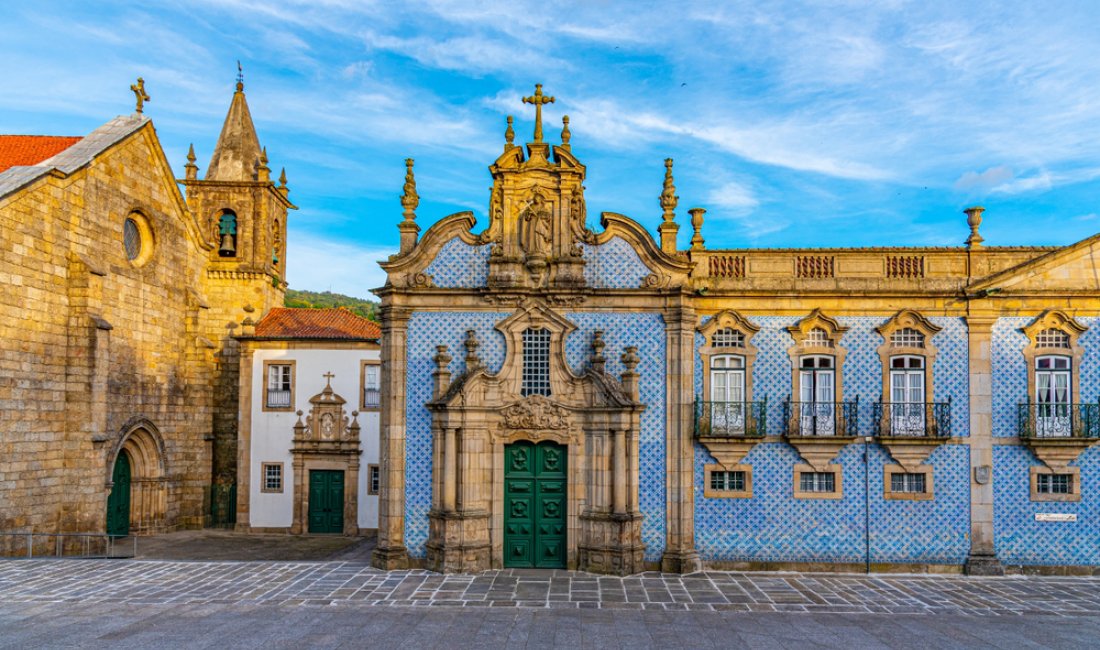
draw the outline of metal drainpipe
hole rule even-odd
[[[869,513],[870,500],[869,489],[869,453],[868,444],[870,441],[870,437],[865,436],[863,440],[863,455],[865,470],[865,569],[867,574],[871,573],[870,554],[869,525],[870,518]]]

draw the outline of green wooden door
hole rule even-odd
[[[107,535],[129,535],[130,518],[131,467],[128,456],[125,452],[120,452],[117,457],[112,476],[113,485],[107,501]]]
[[[344,472],[331,470],[311,470],[309,478],[309,496],[308,533],[343,533],[344,485]]]
[[[518,442],[505,447],[505,507],[504,566],[509,567],[566,568],[566,470],[567,448],[549,441],[536,445],[529,442]]]

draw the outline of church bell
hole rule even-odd
[[[223,233],[221,239],[221,244],[219,250],[219,256],[224,257],[234,257],[236,253],[234,238],[233,234]]]

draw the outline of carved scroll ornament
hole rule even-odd
[[[568,429],[570,424],[570,414],[568,410],[553,403],[543,396],[536,395],[512,404],[503,409],[502,414],[505,428],[512,429]]]

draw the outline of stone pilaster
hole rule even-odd
[[[970,504],[971,526],[971,548],[966,564],[966,573],[974,575],[1003,575],[1004,570],[995,553],[993,516],[992,397],[991,331],[995,318],[984,315],[967,317],[968,330],[970,415],[969,435],[971,466],[971,500]]]
[[[405,503],[405,474],[406,360],[407,326],[412,311],[383,302],[381,353],[380,449],[380,468],[381,480],[379,506],[379,521],[377,546],[372,555],[372,565],[379,569],[389,570],[407,568],[410,563],[404,543]]]
[[[694,547],[693,403],[694,399],[693,375],[695,313],[693,308],[685,302],[677,310],[666,312],[667,377],[666,492],[666,549],[661,561],[661,571],[688,573],[701,570],[701,561]]]

